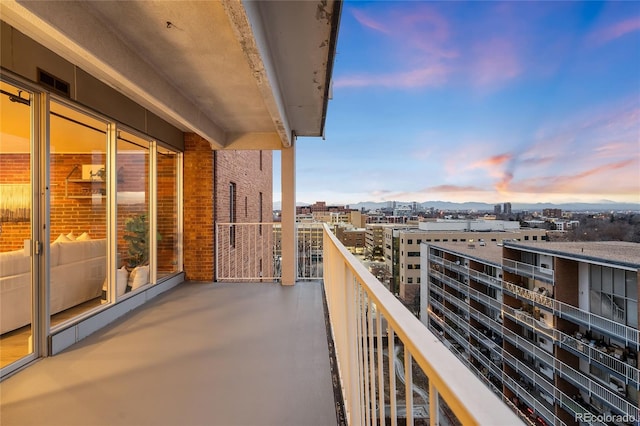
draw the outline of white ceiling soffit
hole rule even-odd
[[[1,0],[0,7],[2,20],[129,97],[182,130],[194,132],[210,141],[213,148],[272,149],[290,145],[293,135],[318,136],[323,134],[340,10],[340,1],[289,1],[240,2],[236,0],[210,1],[99,1],[87,2],[65,1],[16,1]]]

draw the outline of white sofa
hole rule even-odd
[[[106,240],[102,239],[91,240],[60,242],[55,242],[50,245],[50,313],[54,314],[84,302],[101,296],[102,286],[106,276]],[[30,257],[25,255],[24,249],[10,252],[0,252],[0,335],[31,323],[31,310]]]

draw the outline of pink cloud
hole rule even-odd
[[[615,187],[619,193],[631,195],[640,193],[640,185],[638,173],[640,166],[640,159],[631,159],[602,165],[568,175],[535,177],[518,181],[506,180],[495,185],[497,190],[508,190],[514,192],[537,193],[556,193],[595,194],[607,192],[610,187]]]
[[[381,23],[377,21],[373,18],[369,16],[362,11],[357,9],[353,9],[352,13],[354,17],[359,23],[365,27],[381,32],[385,34],[389,34],[392,32],[387,28]]]
[[[475,186],[471,186],[451,185],[443,184],[445,185],[440,185],[427,188],[422,191],[425,192],[475,192],[486,191],[483,189]]]
[[[495,38],[475,45],[472,50],[472,57],[469,64],[469,69],[471,73],[470,79],[474,85],[482,87],[491,86],[513,79],[522,73],[523,69],[518,58],[515,47],[511,41],[506,39]]]
[[[371,86],[391,88],[409,88],[436,87],[444,84],[447,80],[448,72],[447,68],[441,65],[435,65],[433,66],[407,71],[377,75],[373,74],[365,75],[358,75],[339,77],[334,80],[334,87],[367,87]]]
[[[620,21],[598,30],[592,33],[588,38],[592,43],[597,45],[604,44],[630,33],[640,30],[640,17],[635,17]]]
[[[510,153],[505,153],[503,154],[496,155],[480,161],[473,164],[472,167],[476,167],[480,168],[487,167],[494,167],[499,166],[511,160],[514,156]]]

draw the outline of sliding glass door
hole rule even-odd
[[[50,222],[49,305],[50,323],[52,328],[71,321],[102,304],[107,299],[103,292],[107,290],[106,282],[107,276],[107,136],[108,122],[56,101],[50,101],[50,138],[49,159],[50,195]]]
[[[37,216],[34,212],[34,167],[34,146],[32,102],[32,94],[11,84],[0,81],[1,94],[0,99],[0,183],[0,367],[4,371],[10,368],[17,368],[29,359],[34,357],[34,303],[36,291],[35,281],[36,259],[34,229]]]

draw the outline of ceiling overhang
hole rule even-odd
[[[296,136],[323,136],[341,7],[341,1],[316,1],[147,1],[141,2],[15,1],[3,0],[0,4],[1,19],[31,38],[120,92],[185,132],[194,132],[208,140],[214,149],[279,149],[290,146]]]

